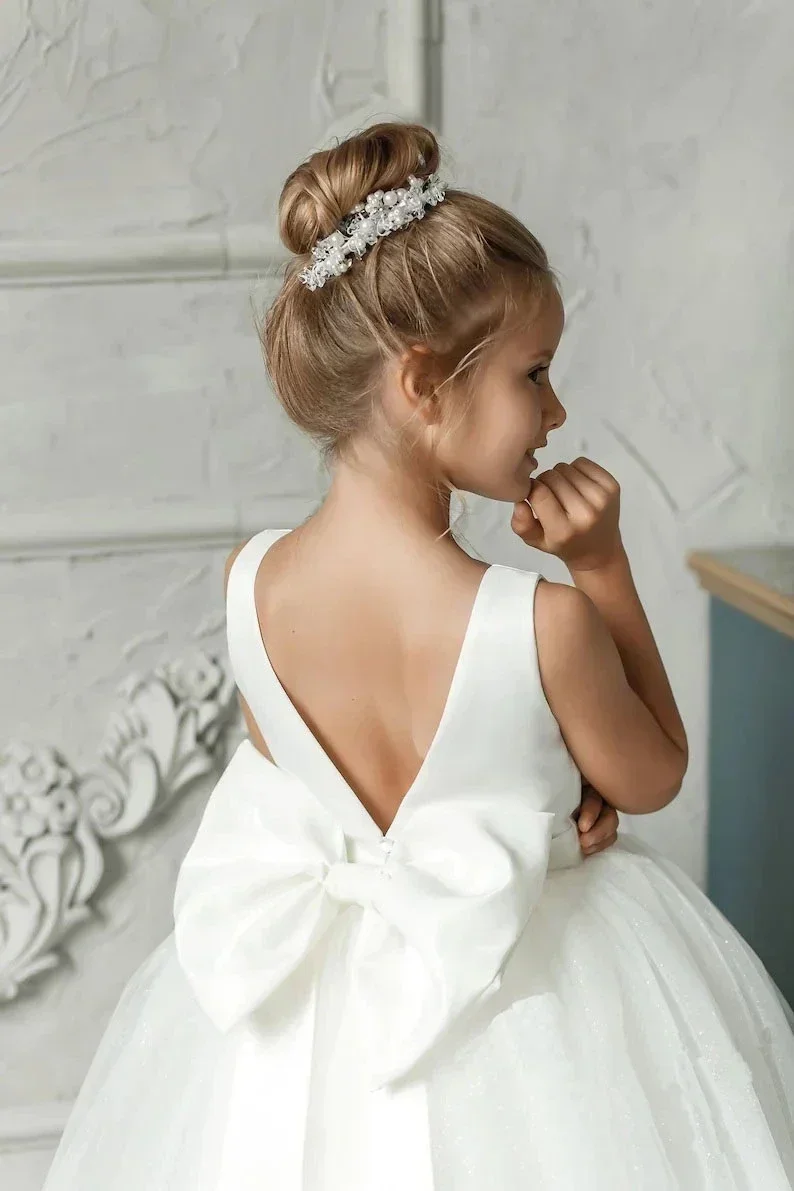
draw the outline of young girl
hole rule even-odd
[[[592,797],[576,822],[583,780],[620,811],[650,814],[676,797],[688,763],[686,735],[634,585],[619,528],[619,485],[599,464],[582,457],[534,476],[537,452],[566,417],[548,372],[563,329],[563,309],[553,271],[539,242],[507,211],[438,180],[439,149],[430,130],[383,123],[309,158],[285,182],[280,211],[282,237],[295,256],[261,330],[271,380],[291,419],[318,443],[334,471],[326,500],[297,530],[258,532],[228,560],[227,623],[230,656],[250,732],[215,786],[176,883],[173,932],[129,981],[84,1083],[46,1183],[46,1191],[720,1191],[783,1191],[794,1186],[794,1042],[788,1008],[756,955],[680,869],[634,838],[611,844],[616,818]],[[452,488],[513,504],[512,528],[528,545],[564,559],[574,584],[555,584],[524,568],[475,562],[447,533]]]

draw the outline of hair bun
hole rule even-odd
[[[281,193],[279,207],[279,230],[282,241],[291,252],[300,255],[307,254],[318,239],[324,238],[336,229],[340,220],[373,191],[394,189],[404,184],[409,176],[426,177],[437,170],[440,157],[439,146],[435,134],[420,124],[389,122],[373,125],[347,138],[331,149],[315,152],[288,176]]]

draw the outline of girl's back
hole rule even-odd
[[[380,543],[377,551],[367,551],[360,539],[347,540],[332,526],[326,533],[307,524],[275,541],[257,571],[254,593],[258,622],[273,668],[301,715],[384,831],[418,772],[440,722],[480,584],[487,567],[452,546],[405,545],[402,555]],[[252,741],[266,757],[271,753],[242,696],[243,711]],[[239,550],[238,546],[226,560],[226,581]]]
[[[471,558],[452,542],[441,545],[400,539],[398,545],[386,545],[381,534],[372,546],[319,519],[278,538],[256,571],[253,587],[257,624],[273,669],[300,715],[374,819],[385,829],[419,772],[440,725],[488,566]],[[630,686],[615,645],[588,597],[580,590],[545,581],[527,591],[528,612],[534,616],[534,632],[524,664],[538,668],[542,688],[579,770],[619,809],[641,812],[663,805],[681,784],[674,776],[664,784],[675,755],[651,714]],[[240,701],[252,742],[265,757],[271,756],[267,741],[242,695]],[[225,566],[226,585],[233,564],[242,547],[234,549]],[[509,697],[509,675],[505,675],[502,695]]]
[[[321,567],[313,597],[299,577],[287,572],[292,544],[283,531],[261,531],[232,556],[226,575],[229,651],[242,702],[260,753],[311,784],[316,774],[339,792],[352,823],[362,822],[375,839],[414,816],[417,804],[447,803],[456,791],[474,790],[480,798],[490,789],[526,788],[525,802],[556,819],[551,834],[575,835],[570,816],[580,800],[580,776],[566,748],[544,695],[537,664],[533,603],[539,574],[496,564],[482,568],[469,560],[477,581],[472,588],[469,573],[446,583],[459,596],[447,602],[454,608],[459,599],[462,625],[454,641],[447,624],[425,613],[418,639],[407,617],[393,616],[407,626],[397,633],[381,614],[367,615],[366,598],[357,607],[345,607],[345,591],[356,606],[361,590],[350,574],[340,578],[335,608],[306,631],[309,603],[323,585]],[[404,716],[413,676],[402,660],[416,653],[428,630],[451,642],[439,704],[431,709],[427,739],[399,787],[386,775],[403,765],[411,721],[391,720],[389,708]],[[263,602],[281,610],[281,634],[276,636],[293,668],[289,681],[276,667],[269,622],[256,595],[280,542],[284,549],[280,586]],[[426,693],[437,685],[438,652],[427,651],[415,673],[417,700],[426,709]],[[372,783],[372,795],[363,783],[358,788],[350,781],[354,763],[345,764],[345,749],[363,755],[361,770]],[[383,639],[395,658],[389,674],[375,654]],[[323,657],[322,644],[327,632],[334,635],[330,656]],[[422,591],[405,592],[407,605],[415,608]],[[340,747],[326,724],[341,724]],[[364,714],[349,715],[351,702],[364,705]],[[432,582],[425,581],[425,592],[432,593]],[[314,675],[325,670],[316,688]]]

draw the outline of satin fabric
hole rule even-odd
[[[551,862],[553,813],[534,810],[521,790],[503,791],[498,800],[479,793],[456,798],[452,791],[419,809],[394,838],[349,841],[318,798],[295,776],[281,772],[246,740],[240,745],[213,793],[193,844],[180,869],[174,901],[176,950],[195,996],[219,1030],[228,1030],[260,1005],[301,967],[347,905],[362,908],[348,996],[366,1034],[373,1065],[373,1088],[404,1076],[461,1014],[498,988],[503,968],[542,890],[549,864],[580,863],[582,852],[557,846]]]

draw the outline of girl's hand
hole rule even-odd
[[[622,554],[623,546],[619,529],[620,488],[614,477],[599,465],[584,457],[578,457],[572,464],[560,463],[533,479],[527,500],[516,502],[510,525],[526,544],[558,557],[572,570],[584,571],[600,568]]]
[[[619,820],[617,811],[603,800],[602,796],[588,783],[583,778],[582,785],[582,797],[579,808],[573,815],[578,827],[580,847],[585,856],[593,855],[613,845],[617,840]]]

